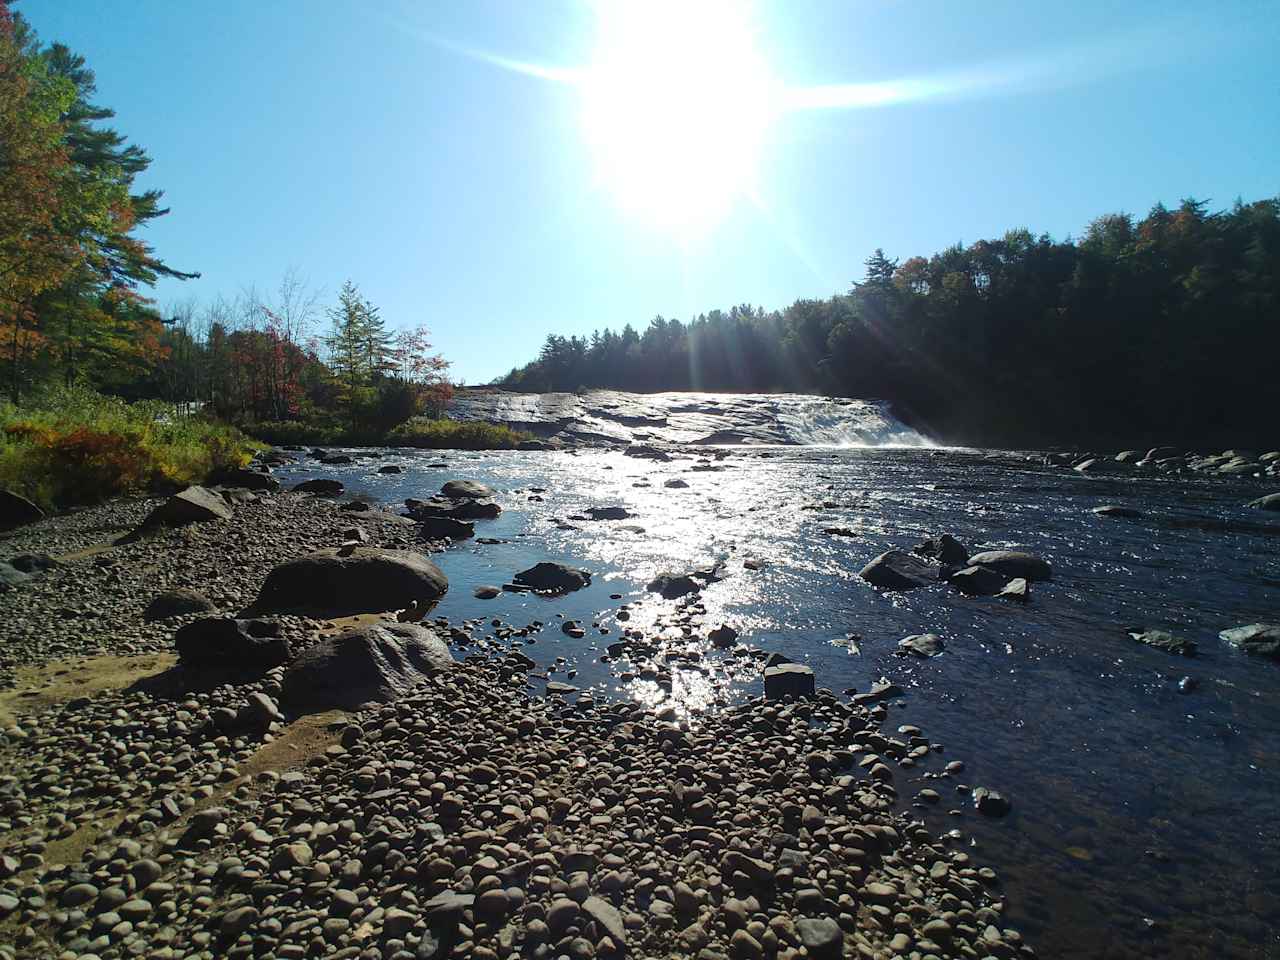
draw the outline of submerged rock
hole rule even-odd
[[[875,558],[860,571],[859,576],[876,587],[893,590],[904,590],[931,585],[938,582],[939,567],[901,550],[889,550]]]
[[[1169,653],[1185,656],[1193,656],[1196,652],[1196,642],[1177,637],[1165,631],[1150,629],[1138,631],[1129,631],[1129,636],[1135,641]]]
[[[355,546],[325,549],[275,567],[263,583],[254,607],[261,610],[314,609],[340,614],[396,610],[416,602],[425,609],[447,593],[448,581],[443,572],[426,556],[408,551]]]
[[[1111,504],[1095,507],[1091,510],[1094,514],[1105,517],[1132,519],[1141,518],[1144,514],[1135,508]]]
[[[386,703],[403,697],[419,684],[435,674],[453,668],[455,662],[445,643],[431,630],[416,624],[377,623],[357,627],[325,639],[303,651],[285,672],[281,689],[281,705],[291,713],[311,712],[337,708],[353,709],[370,702]]]
[[[173,637],[180,664],[191,667],[265,670],[288,661],[291,651],[287,638],[281,636],[278,624],[270,621],[237,619],[229,617],[211,617],[194,621],[181,627]]]
[[[578,590],[590,584],[592,575],[584,570],[557,563],[544,561],[513,576],[513,583],[541,593],[560,594]]]
[[[1268,511],[1280,511],[1280,492],[1270,494],[1249,502],[1247,506]]]
[[[1031,581],[1047,581],[1052,579],[1051,565],[1045,560],[1029,553],[1020,551],[997,550],[983,552],[969,558],[970,564],[990,568],[1009,577],[1021,577]]]
[[[0,530],[7,530],[34,522],[44,518],[45,514],[43,510],[33,502],[11,490],[0,488]]]
[[[1221,639],[1249,654],[1276,658],[1280,658],[1280,624],[1255,623],[1221,631],[1219,635]]]

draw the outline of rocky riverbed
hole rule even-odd
[[[919,809],[972,800],[960,761],[899,713],[891,686],[852,697],[821,688],[804,698],[745,699],[712,711],[597,696],[553,683],[531,656],[547,624],[468,617],[428,621],[428,631],[446,652],[389,702],[311,712],[282,709],[302,661],[353,631],[363,637],[397,612],[372,610],[346,617],[253,611],[269,573],[300,557],[443,549],[412,520],[311,495],[239,491],[227,497],[228,514],[128,538],[159,504],[124,501],[39,522],[7,536],[5,552],[53,555],[57,563],[0,595],[4,691],[0,705],[0,955],[31,957],[550,957],[569,956],[828,957],[1031,956],[1009,921],[999,877],[971,856],[961,832],[928,829]],[[225,616],[249,615],[289,659],[263,670],[175,653],[175,632]],[[694,592],[643,617],[622,630],[633,648],[650,636],[681,647],[672,663],[689,663],[738,639],[712,632],[702,600]],[[745,642],[724,655],[758,676],[765,653]]]

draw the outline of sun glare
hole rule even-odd
[[[581,82],[586,140],[594,155],[599,181],[626,212],[686,239],[701,234],[724,218],[739,199],[753,191],[766,140],[779,104],[777,85],[757,46],[753,25],[744,4],[713,0],[682,2],[659,1],[642,4],[599,4],[595,55]]]

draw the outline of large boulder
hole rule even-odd
[[[143,619],[147,621],[156,621],[184,615],[209,612],[215,609],[215,605],[200,592],[189,588],[180,588],[157,594],[143,611]]]
[[[590,584],[592,575],[587,571],[562,564],[544,561],[513,576],[513,583],[530,589],[536,592],[555,595],[566,593],[580,589]]]
[[[287,669],[282,682],[281,703],[285,710],[294,714],[334,709],[355,709],[368,702],[386,703],[401,698],[430,676],[453,667],[455,662],[446,645],[433,631],[416,624],[375,623],[356,627],[318,642],[305,650]]]
[[[323,496],[339,496],[344,492],[345,488],[344,484],[338,480],[326,478],[316,478],[299,483],[292,488],[293,492],[311,493]]]
[[[790,697],[804,697],[813,696],[815,691],[815,679],[813,670],[806,666],[794,663],[784,663],[765,668],[764,675],[765,696],[768,701]]]
[[[270,621],[236,619],[228,617],[208,617],[186,624],[177,631],[174,638],[180,664],[190,667],[207,668],[225,668],[263,671],[287,662],[291,652],[288,639],[279,634],[279,624]]]
[[[260,610],[310,609],[339,614],[386,611],[404,608],[416,602],[423,610],[438,601],[448,590],[448,581],[443,572],[426,556],[408,551],[355,546],[324,549],[276,567],[267,575],[254,606]]]
[[[1267,495],[1249,502],[1247,506],[1268,511],[1280,511],[1280,492]]]
[[[9,490],[0,488],[0,530],[7,530],[43,519],[45,514],[41,508],[31,501],[20,495]]]
[[[493,497],[495,493],[490,487],[476,481],[468,480],[452,480],[445,483],[441,489],[441,495],[451,500],[466,500],[489,499]]]
[[[875,558],[860,571],[859,576],[876,587],[893,590],[906,590],[930,585],[938,581],[940,568],[918,557],[900,550],[889,550]]]
[[[143,522],[140,529],[149,529],[162,526],[175,526],[231,518],[232,509],[221,496],[201,486],[193,485],[172,496],[153,510]]]
[[[1051,565],[1046,561],[1029,553],[1018,551],[996,550],[977,554],[969,558],[969,564],[989,568],[1010,578],[1020,577],[1032,581],[1047,581],[1052,579]]]
[[[1220,638],[1246,653],[1276,658],[1280,658],[1280,624],[1256,623],[1220,631]]]

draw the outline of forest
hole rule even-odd
[[[169,213],[160,190],[135,187],[152,162],[146,151],[109,125],[115,111],[95,103],[95,76],[83,59],[61,43],[42,44],[27,22],[0,0],[0,387],[10,406],[40,407],[52,391],[88,388],[128,400],[157,399],[187,410],[199,409],[255,432],[271,432],[272,424],[304,422],[321,435],[345,429],[374,437],[420,414],[439,414],[449,397],[448,363],[431,349],[426,329],[420,326],[391,332],[376,307],[348,280],[331,306],[292,269],[269,295],[250,288],[201,306],[192,300],[162,310],[145,294],[159,278],[192,279],[200,274],[167,264],[140,235],[147,224]]]
[[[586,337],[549,335],[537,360],[502,377],[497,384],[520,392],[612,388],[639,391],[791,391],[888,400],[898,415],[936,438],[955,443],[1006,445],[1167,442],[1249,445],[1276,441],[1280,390],[1280,199],[1271,198],[1212,212],[1206,202],[1188,199],[1172,210],[1159,204],[1141,219],[1121,213],[1096,217],[1078,239],[1056,240],[1024,229],[899,262],[876,250],[848,292],[823,300],[802,299],[779,311],[743,305],[682,320],[655,317],[641,333],[630,324]]]

